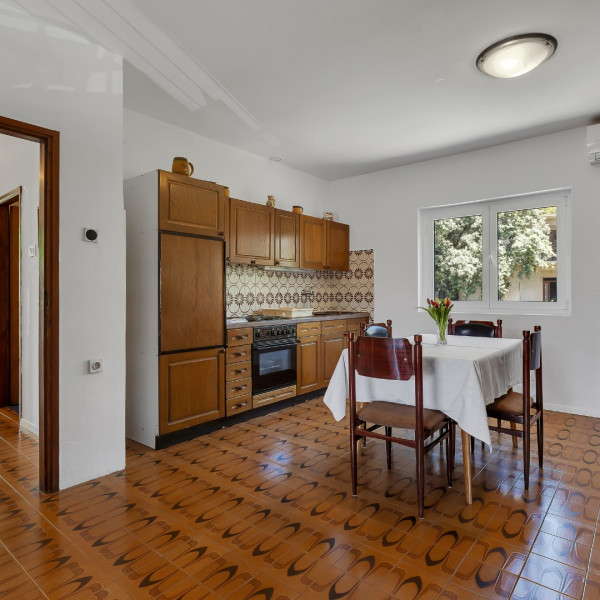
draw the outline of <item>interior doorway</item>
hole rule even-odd
[[[39,266],[40,296],[39,386],[40,390],[39,423],[40,442],[39,447],[39,487],[44,492],[53,492],[59,490],[59,269],[58,253],[59,219],[59,132],[0,116],[0,134],[12,136],[38,143],[40,147],[40,190],[39,235],[38,245],[40,256]]]
[[[21,347],[21,335],[20,284],[21,280],[20,259],[21,248],[20,239],[20,222],[21,188],[18,188],[0,197],[0,313],[2,317],[0,323],[0,406],[8,406],[20,413]]]

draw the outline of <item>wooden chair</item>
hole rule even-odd
[[[348,349],[349,365],[350,426],[352,494],[357,495],[357,470],[358,452],[357,447],[359,438],[374,438],[386,441],[387,467],[391,469],[391,442],[416,449],[416,468],[418,492],[418,514],[422,519],[424,511],[424,456],[435,446],[446,439],[446,453],[448,488],[452,485],[454,453],[455,423],[439,410],[423,409],[422,347],[422,335],[415,335],[414,346],[406,339],[359,336],[355,339],[354,334],[350,332]],[[415,406],[383,401],[369,402],[369,398],[357,398],[356,385],[356,373],[362,376],[395,380],[409,380],[414,377],[415,393]],[[393,434],[392,428],[414,431],[414,438],[403,438]],[[433,441],[427,443],[425,439],[437,434]],[[374,430],[384,427],[384,434]],[[357,402],[364,402],[361,407],[357,409]]]
[[[491,321],[465,320],[458,320],[455,323],[451,317],[448,321],[448,334],[453,335],[461,335],[477,337],[502,337],[502,320],[497,320],[496,325]]]
[[[543,469],[543,405],[541,327],[535,326],[533,334],[528,331],[523,331],[523,394],[511,391],[497,399],[491,404],[486,407],[488,416],[498,420],[498,426],[490,426],[490,430],[511,435],[514,439],[518,437],[523,437],[523,452],[525,489],[529,489],[530,453],[530,437],[531,429],[535,423],[537,427],[539,467]],[[530,382],[530,371],[535,371],[535,398],[531,397]],[[501,421],[507,421],[511,423],[510,429],[501,426]],[[515,429],[517,423],[522,424],[522,430]]]
[[[360,335],[364,336],[375,337],[392,337],[392,321],[388,319],[386,323],[373,323],[371,324],[361,323],[360,328]]]

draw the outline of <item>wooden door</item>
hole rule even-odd
[[[328,384],[337,365],[343,349],[346,337],[345,332],[338,332],[334,333],[321,335],[322,356],[323,366],[323,373],[321,383],[324,387]]]
[[[9,260],[10,266],[9,283],[10,343],[10,405],[19,405],[20,385],[20,202],[9,205]]]
[[[296,268],[300,266],[300,243],[299,214],[283,210],[275,209],[275,265]]]
[[[224,239],[226,234],[227,210],[225,192],[225,187],[211,182],[194,179],[186,176],[159,170],[159,229],[164,230],[202,235]]]
[[[225,346],[224,253],[224,241],[163,232],[160,236],[160,351],[164,352],[188,349]]]
[[[300,339],[297,349],[297,394],[300,395],[320,388],[322,379],[321,344],[319,335],[315,335]]]
[[[275,262],[275,208],[235,199],[230,199],[229,260],[234,263],[273,266]]]
[[[8,206],[0,206],[0,406],[5,406],[9,404],[11,399],[10,357],[11,352],[10,337],[10,246],[9,212]]]
[[[345,271],[349,270],[349,226],[344,224],[333,221],[327,221],[327,259],[326,264],[328,269]]]
[[[170,354],[159,356],[159,387],[160,391],[159,406],[159,431],[161,435],[225,416],[225,367],[224,352],[222,348]]]
[[[327,254],[326,253],[326,221],[318,218],[304,215],[300,215],[300,267],[310,269],[324,269],[326,265]]]

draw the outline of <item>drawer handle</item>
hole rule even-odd
[[[234,373],[237,374],[241,374],[245,373],[248,369],[244,368],[245,369],[240,369],[234,370]]]
[[[231,409],[234,410],[247,406],[247,402],[245,401],[238,404],[235,404],[231,406]]]
[[[237,357],[245,356],[247,353],[244,351],[242,352],[233,353],[233,356],[239,356]]]
[[[234,387],[233,390],[236,391],[240,391],[246,389],[248,387],[245,383],[244,385]]]
[[[245,339],[249,337],[247,334],[243,334],[245,335],[232,336],[232,339],[235,340],[241,340]]]

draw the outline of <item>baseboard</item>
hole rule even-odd
[[[20,428],[22,430],[24,430],[36,436],[37,437],[39,437],[39,427],[36,425],[22,418],[21,418],[19,422]]]
[[[554,411],[564,413],[600,418],[600,409],[596,409],[584,408],[576,406],[569,405],[549,404],[544,401],[544,410]]]

